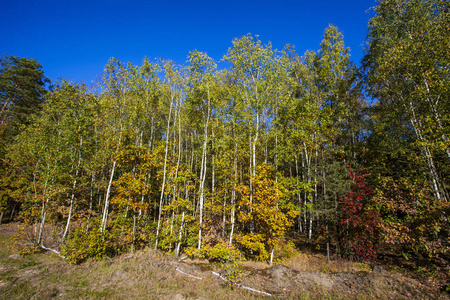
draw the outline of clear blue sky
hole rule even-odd
[[[256,35],[266,44],[270,40],[275,48],[282,49],[286,43],[294,45],[301,56],[306,50],[318,50],[325,28],[330,24],[337,26],[344,35],[344,42],[351,48],[352,60],[357,63],[361,60],[366,36],[367,23],[373,12],[365,13],[369,8],[376,5],[376,0],[308,1],[280,0],[270,1],[222,0],[162,1],[70,0],[3,0],[0,4],[0,55],[5,54],[33,58],[42,64],[45,75],[54,81],[59,77],[89,84],[101,74],[105,65],[110,57],[115,57],[125,62],[129,61],[139,65],[144,57],[170,59],[179,64],[184,64],[189,51],[196,49],[205,52],[218,61],[227,51],[233,39],[249,33]]]

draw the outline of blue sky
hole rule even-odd
[[[344,43],[351,48],[351,59],[358,64],[361,59],[366,36],[367,23],[373,12],[365,12],[376,4],[376,0],[328,1],[301,1],[286,0],[268,1],[224,0],[212,1],[142,1],[130,0],[126,1],[66,0],[53,1],[45,0],[38,1],[2,0],[0,7],[0,55],[5,54],[33,58],[42,64],[45,75],[55,82],[59,77],[89,84],[99,78],[109,58],[113,57],[139,65],[144,57],[170,59],[179,64],[185,64],[188,52],[195,49],[205,52],[214,59],[220,60],[232,44],[233,39],[249,33],[259,36],[263,43],[272,42],[274,48],[282,49],[286,43],[295,45],[298,54],[302,54],[308,50],[318,50],[325,28],[330,24],[336,25],[344,35]]]

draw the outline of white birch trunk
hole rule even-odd
[[[204,128],[204,139],[202,156],[201,177],[200,193],[199,204],[199,231],[198,235],[199,239],[198,244],[198,249],[202,248],[201,247],[202,241],[202,233],[203,217],[204,195],[204,187],[206,176],[206,162],[207,164],[206,157],[207,144],[208,134],[208,126],[210,115],[210,104],[209,91],[208,93],[208,106],[207,111],[206,122]]]
[[[116,165],[116,161],[114,160],[110,176],[110,178],[107,189],[106,193],[104,206],[102,220],[102,221],[100,230],[102,234],[106,228],[108,211],[109,202],[109,198],[112,184],[113,179]]]
[[[185,212],[183,210],[182,215],[182,219],[180,228],[179,235],[178,243],[176,251],[176,257],[179,257],[181,247],[182,235],[184,223],[185,216]]]
[[[115,158],[114,159],[114,160],[111,172],[106,194],[103,212],[102,221],[100,229],[100,232],[103,233],[106,228],[107,224],[107,220],[109,207],[109,200],[112,183],[114,177],[115,169],[117,162]],[[116,152],[118,152],[121,142],[122,135],[123,129],[121,124],[119,139],[117,146]]]
[[[415,109],[412,103],[409,101],[409,110],[411,114],[410,121],[416,134],[416,135],[421,143],[421,150],[426,162],[427,168],[428,166],[430,178],[432,182],[432,186],[436,199],[443,201],[448,201],[442,184],[437,171],[432,154],[428,146],[426,145],[427,141],[422,133],[422,127],[419,120],[417,118],[415,113]]]
[[[165,150],[164,164],[163,171],[163,182],[162,184],[160,197],[159,208],[158,219],[156,236],[155,249],[156,250],[158,245],[161,221],[162,208],[163,202],[164,192],[166,181],[167,160],[170,130],[170,122],[172,110],[173,102],[173,96],[172,96],[170,104],[169,115],[168,117],[166,141]]]
[[[83,140],[81,136],[80,138],[80,144],[79,157],[77,166],[75,174],[75,177],[72,189],[72,193],[71,197],[69,213],[67,222],[66,227],[64,233],[62,237],[62,241],[63,243],[65,239],[69,229],[72,215],[73,211],[74,197],[77,181],[77,179],[81,163],[81,150],[83,142]]]
[[[229,241],[229,245],[232,245],[234,231],[235,223],[235,207],[236,189],[238,177],[237,158],[237,143],[235,139],[235,145],[234,166],[234,178],[232,194],[231,203],[231,218],[230,220],[231,224],[231,228]]]

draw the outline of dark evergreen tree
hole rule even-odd
[[[6,55],[0,58],[0,184],[3,188],[0,197],[0,224],[2,220],[3,213],[8,207],[14,212],[15,204],[10,207],[12,202],[10,198],[5,196],[6,191],[11,184],[9,176],[14,172],[6,162],[5,158],[8,147],[12,144],[14,137],[18,135],[23,129],[25,125],[29,123],[31,116],[40,111],[47,85],[51,82],[45,77],[41,65],[35,59],[23,58],[10,55]]]

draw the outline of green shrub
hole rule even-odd
[[[80,263],[90,258],[93,258],[99,260],[105,257],[105,256],[113,254],[114,250],[113,244],[111,241],[111,236],[107,231],[101,233],[99,228],[97,227],[87,233],[81,228],[74,230],[69,236],[61,248],[61,254],[70,262],[76,264]]]
[[[201,258],[207,259],[211,262],[217,262],[221,263],[226,262],[233,262],[238,260],[241,256],[240,252],[232,245],[228,245],[225,241],[221,241],[214,246],[206,245],[200,249],[196,249],[190,248],[186,250],[187,254],[191,256],[195,256]]]
[[[288,241],[282,240],[279,245],[275,248],[274,259],[274,263],[277,264],[281,264],[291,257],[292,257],[298,254],[298,253],[293,242],[292,241]]]

